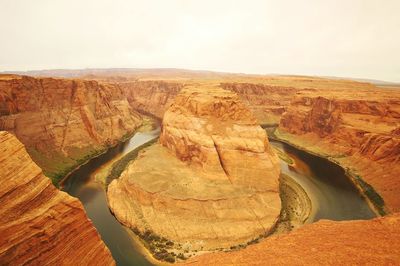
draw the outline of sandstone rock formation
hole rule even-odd
[[[184,265],[370,265],[396,265],[400,260],[400,241],[398,241],[400,234],[400,213],[382,218],[379,218],[367,221],[350,221],[338,222],[323,220],[316,223],[307,225],[288,234],[273,236],[268,238],[257,244],[249,246],[245,249],[237,251],[225,253],[213,253],[193,258],[187,261]]]
[[[43,175],[41,169],[31,160],[24,147],[11,133],[0,131],[0,177],[1,181],[0,192],[0,201],[1,205],[0,212],[0,264],[7,265],[115,265],[109,251],[104,244],[96,230],[88,219],[80,202],[76,199],[63,192],[59,191],[53,186],[48,178]]]
[[[376,88],[372,90],[354,90],[325,92],[325,97],[312,94],[304,95],[294,98],[287,112],[282,115],[277,136],[299,146],[331,158],[349,170],[354,175],[362,189],[367,193],[372,193],[369,184],[382,196],[388,211],[400,211],[400,199],[397,195],[400,191],[400,136],[396,133],[400,124],[400,94],[399,90],[381,89]],[[378,205],[383,205],[378,195],[367,195],[372,196]]]
[[[132,228],[136,228],[141,232],[148,230],[167,238],[189,250],[208,250],[218,248],[228,248],[248,241],[270,232],[280,214],[280,203],[278,183],[280,169],[277,157],[270,147],[265,132],[257,123],[256,119],[234,93],[218,88],[200,87],[202,88],[184,88],[164,116],[160,143],[145,149],[134,162],[129,165],[118,180],[114,180],[108,187],[108,196],[110,208],[121,222]]]
[[[289,106],[291,100],[298,90],[292,87],[274,86],[265,84],[243,83],[221,83],[221,87],[232,91],[236,93],[240,96],[244,103],[248,105],[260,123],[266,125],[275,125],[279,124],[281,115],[286,111],[286,107]]]
[[[260,123],[269,125],[274,124],[278,124],[282,114],[290,103],[290,101],[298,90],[292,87],[274,86],[263,84],[257,84],[242,82],[223,82],[220,84],[216,81],[214,86],[219,86],[227,90],[231,90],[239,95],[241,99],[251,110]],[[184,83],[176,81],[167,81],[150,80],[146,81],[122,82],[116,82],[124,91],[130,104],[134,109],[147,114],[150,114],[161,119],[168,108],[172,103],[175,97],[184,86]],[[187,82],[185,83],[189,85],[196,82]],[[197,83],[208,83],[204,81],[200,81]]]
[[[143,113],[152,115],[162,120],[163,115],[167,108],[171,105],[173,100],[180,90],[181,90],[184,84],[176,82],[156,81],[136,81],[134,82],[122,82],[117,84],[123,89],[129,103],[134,109]]]
[[[267,173],[270,177],[277,176],[279,171],[273,168],[277,160],[270,160],[276,158],[270,147],[264,130],[259,127],[256,119],[248,108],[242,103],[237,95],[228,91],[217,88],[207,88],[202,87],[186,89],[175,98],[174,103],[164,115],[162,130],[160,137],[160,143],[172,151],[180,160],[199,165],[208,172],[224,172],[232,184],[250,185],[255,188],[262,186],[262,182],[267,182],[266,186],[273,186],[274,178],[259,178]]]
[[[47,78],[35,78],[24,76],[0,77],[0,129],[12,132],[26,147],[33,160],[44,170],[46,175],[57,180],[70,171],[73,167],[110,146],[115,144],[126,136],[132,133],[141,124],[141,117],[130,106],[121,89],[115,85],[99,84],[95,81],[70,80]]]

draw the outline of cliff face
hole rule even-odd
[[[230,90],[238,94],[242,100],[252,111],[261,124],[278,124],[281,116],[286,110],[287,106],[289,106],[291,100],[298,90],[292,87],[274,86],[264,84],[242,83],[221,83],[221,87],[225,89]]]
[[[80,202],[67,194],[56,189],[51,183],[49,179],[42,174],[41,170],[30,158],[23,146],[11,133],[0,131],[0,178],[2,182],[0,189],[0,200],[1,204],[0,213],[0,258],[1,264],[8,265],[70,265],[77,264],[90,265],[115,265],[109,251],[104,244],[96,230],[88,219]]]
[[[94,81],[69,80],[46,78],[39,79],[21,76],[10,79],[0,79],[0,129],[12,132],[25,146],[33,159],[45,172],[49,176],[56,180],[65,174],[75,166],[81,162],[120,140],[125,136],[133,132],[141,124],[141,117],[131,108],[122,91],[117,85],[101,85]]]
[[[400,213],[386,217],[365,221],[352,221],[338,222],[323,220],[313,224],[306,225],[288,234],[273,236],[266,239],[260,243],[250,246],[242,250],[226,253],[220,253],[208,254],[190,259],[184,265],[362,265],[366,264],[383,265],[396,265],[400,260],[400,243],[398,239],[400,236]]]
[[[277,163],[275,155],[270,148],[265,132],[258,124],[256,119],[248,108],[242,103],[237,95],[228,91],[217,88],[208,89],[202,88],[184,89],[176,98],[173,104],[164,115],[162,130],[160,137],[160,143],[172,151],[180,160],[189,162],[191,164],[198,164],[207,171],[224,171],[233,184],[252,184],[255,188],[260,186],[260,182],[268,182],[274,178],[259,178],[269,172],[271,177],[277,176],[280,172],[274,167]]]
[[[162,120],[163,115],[167,108],[171,105],[173,100],[180,90],[182,89],[183,83],[160,81],[137,81],[135,82],[124,82],[118,83],[123,90],[126,95],[128,101],[133,108],[143,113],[152,115]]]
[[[371,185],[383,198],[389,211],[400,211],[400,200],[398,196],[400,189],[400,183],[398,178],[400,174],[400,138],[398,132],[400,121],[400,92],[393,90],[381,90],[377,89],[373,91],[349,91],[344,95],[337,93],[332,93],[326,97],[320,97],[309,95],[303,95],[293,100],[287,112],[283,114],[279,127],[278,136],[307,149],[332,158]]]
[[[243,243],[268,233],[274,225],[280,213],[280,203],[278,183],[280,169],[277,157],[271,150],[265,132],[257,123],[255,118],[234,93],[218,88],[201,87],[183,89],[164,116],[160,142],[142,151],[136,160],[128,166],[119,179],[112,182],[108,188],[108,198],[111,209],[120,221],[132,228],[136,228],[142,233],[148,230],[173,241],[176,245],[181,244],[186,250],[210,250],[218,248],[226,248]]]
[[[298,90],[292,87],[272,86],[264,84],[257,84],[241,82],[235,83],[226,83],[210,82],[224,89],[232,91],[239,95],[243,103],[247,105],[261,124],[278,124],[281,116],[285,111],[291,100]],[[131,106],[136,110],[145,113],[153,115],[161,119],[168,108],[172,103],[174,99],[179,92],[185,85],[184,83],[175,81],[163,81],[151,80],[149,81],[119,82],[118,84],[124,91]],[[186,85],[190,84],[195,82],[186,82]],[[204,83],[210,83],[202,81]]]

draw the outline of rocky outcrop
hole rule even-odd
[[[0,200],[1,204],[0,213],[0,261],[2,265],[70,265],[74,264],[87,265],[115,265],[109,251],[104,244],[91,222],[86,216],[81,203],[76,199],[58,190],[53,186],[48,178],[43,175],[41,170],[30,158],[24,147],[11,133],[0,131],[0,177],[2,184],[0,188]]]
[[[147,114],[154,116],[162,120],[164,113],[171,104],[173,100],[180,90],[181,90],[184,84],[176,82],[156,81],[137,81],[133,82],[121,82],[117,84],[123,89],[128,101],[133,108],[138,111]]]
[[[240,83],[216,83],[215,85],[234,92],[238,94],[243,102],[248,106],[261,124],[278,124],[282,114],[290,103],[290,101],[298,90],[292,87],[272,86],[264,84]],[[172,103],[179,91],[186,85],[182,82],[172,81],[164,81],[150,80],[148,81],[120,82],[118,84],[124,91],[131,106],[135,109],[144,113],[153,115],[161,119],[168,108]],[[193,83],[195,82],[186,82],[187,85]]]
[[[217,88],[208,89],[202,88],[190,88],[183,91],[177,96],[173,104],[164,115],[163,124],[160,139],[160,143],[174,153],[176,157],[191,164],[197,164],[207,171],[212,172],[219,172],[223,171],[233,184],[252,185],[255,189],[263,182],[271,182],[279,171],[273,168],[276,163],[275,156],[270,147],[266,135],[249,109],[242,103],[237,95],[228,91]],[[259,178],[269,173],[271,178]]]
[[[280,117],[286,110],[287,106],[289,106],[291,100],[298,90],[292,87],[274,86],[258,83],[239,83],[221,83],[222,88],[233,91],[239,95],[244,103],[247,104],[261,124],[268,125],[279,124]]]
[[[11,78],[0,78],[0,129],[12,132],[26,147],[33,160],[44,170],[47,175],[56,181],[77,165],[114,144],[133,132],[141,124],[141,117],[130,106],[121,88],[115,85],[99,84],[95,81],[88,81],[45,78],[35,78],[24,76],[15,76]]]
[[[247,242],[262,235],[268,234],[273,227],[280,213],[279,183],[278,181],[280,169],[277,157],[270,147],[265,132],[257,123],[256,119],[234,93],[218,88],[201,87],[183,89],[165,114],[159,143],[144,150],[133,163],[131,163],[118,180],[114,180],[108,187],[108,196],[110,207],[118,220],[142,233],[149,231],[168,239],[188,250],[210,250],[218,248],[226,248]]]
[[[390,135],[383,135],[371,133],[369,134],[365,134],[362,142],[360,146],[359,155],[366,157],[373,161],[390,164],[392,163],[396,164],[400,162],[400,138],[394,134]]]
[[[268,238],[257,244],[249,246],[245,249],[237,251],[225,253],[213,253],[193,258],[187,261],[184,265],[362,265],[366,264],[383,265],[396,265],[400,260],[400,243],[398,240],[400,236],[400,213],[386,217],[365,221],[350,221],[338,222],[323,220],[313,224],[306,225],[303,227],[287,234],[274,236]]]
[[[343,166],[355,176],[362,190],[368,194],[372,186],[378,194],[374,193],[373,197],[378,197],[379,204],[384,205],[379,198],[379,194],[383,199],[388,211],[400,211],[400,200],[397,195],[400,191],[400,183],[398,178],[400,174],[400,136],[396,133],[400,124],[400,93],[395,90],[383,90],[377,88],[373,90],[350,91],[350,89],[343,94],[333,91],[326,97],[307,95],[303,95],[294,99],[281,119],[277,136],[306,149],[330,158]]]

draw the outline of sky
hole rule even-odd
[[[400,0],[246,0],[242,1],[228,0],[141,0],[0,0],[0,71],[17,71],[47,69],[107,68],[120,67],[145,68],[179,68],[262,74],[292,74],[368,78],[400,82]]]

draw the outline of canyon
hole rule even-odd
[[[400,183],[398,179],[400,172],[400,139],[398,134],[400,125],[400,90],[374,88],[365,90],[360,89],[356,91],[350,89],[325,92],[323,96],[316,96],[315,94],[305,93],[294,98],[287,110],[283,115],[280,121],[279,127],[275,135],[280,138],[305,149],[329,158],[346,168],[356,183],[370,199],[375,208],[382,213],[389,212],[398,212],[400,207],[400,200],[396,192],[400,190]]]
[[[81,163],[100,153],[133,133],[141,123],[141,115],[132,109],[123,93],[121,88],[115,85],[101,84],[95,81],[91,81],[47,78],[35,78],[26,76],[6,75],[0,75],[0,129],[13,133],[24,144],[33,160],[42,168],[46,176],[51,177],[55,184],[63,177]]]
[[[159,142],[143,150],[138,156],[122,173],[119,179],[112,181],[108,188],[108,197],[110,208],[121,222],[142,234],[148,232],[171,241],[175,245],[171,249],[178,247],[192,252],[229,248],[268,234],[273,228],[279,216],[281,207],[279,192],[279,170],[278,159],[269,145],[266,133],[258,124],[256,119],[235,93],[216,87],[186,87],[180,92],[164,115]]]
[[[5,186],[1,190],[3,220],[0,229],[7,237],[0,245],[0,260],[10,264],[49,262],[68,265],[78,258],[83,262],[113,263],[111,255],[88,219],[79,201],[53,187],[47,177],[57,184],[75,168],[133,135],[146,115],[162,121],[160,141],[141,150],[136,157],[108,187],[107,195],[110,208],[120,222],[139,234],[169,240],[168,252],[181,252],[198,256],[190,259],[187,264],[207,265],[212,263],[240,265],[283,264],[295,264],[300,260],[305,264],[358,263],[395,264],[400,261],[398,242],[399,233],[400,183],[400,89],[391,87],[382,87],[369,83],[341,79],[295,76],[268,76],[184,71],[110,70],[106,71],[60,71],[35,73],[38,77],[8,74],[0,74],[0,130],[9,131],[0,133],[2,148],[0,163]],[[279,160],[267,137],[274,139],[327,159],[341,166],[379,217],[364,221],[320,221],[302,226],[292,231],[263,238],[273,232],[281,211],[281,201],[279,193]],[[64,231],[75,248],[62,242]],[[249,243],[261,242],[242,249],[236,247]],[[149,249],[159,250],[150,244]]]

